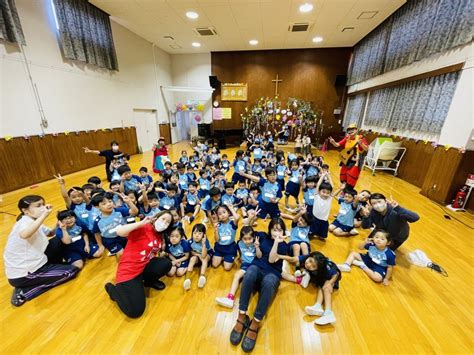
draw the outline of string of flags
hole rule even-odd
[[[100,128],[102,129],[89,130],[77,131],[73,132],[76,136],[78,136],[82,133],[86,133],[107,132],[113,132],[114,129],[110,128]],[[7,136],[0,138],[0,140],[2,139],[6,142],[10,142],[16,139],[18,139],[22,138],[27,141],[29,141],[33,136],[27,135],[25,135],[21,137]],[[58,137],[59,135],[64,134],[64,136],[69,136],[72,132],[68,131],[65,131],[61,133],[57,132],[49,134],[54,137]],[[46,136],[45,135],[44,133],[41,133],[36,136],[41,139],[42,139]],[[133,127],[125,127],[126,126],[122,127],[122,130],[128,129],[130,129]]]

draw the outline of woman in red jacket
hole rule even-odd
[[[116,231],[118,236],[127,237],[128,241],[118,264],[116,275],[116,284],[106,283],[105,288],[111,299],[116,302],[123,313],[131,318],[139,318],[144,312],[146,304],[145,293],[145,287],[150,287],[159,290],[165,289],[165,285],[159,279],[168,273],[171,268],[171,263],[168,259],[156,256],[162,249],[164,242],[163,234],[167,232],[172,225],[173,217],[170,211],[162,211],[153,218],[147,217],[143,220],[139,222],[131,224],[119,226]]]

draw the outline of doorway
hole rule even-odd
[[[153,146],[157,141],[159,136],[156,112],[156,110],[134,109],[133,112],[134,124],[136,128],[138,145],[141,152],[145,152],[151,150]]]

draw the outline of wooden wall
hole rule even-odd
[[[435,147],[429,142],[425,144],[423,141],[415,141],[400,137],[391,137],[395,141],[403,141],[403,146],[407,149],[398,171],[398,177],[413,184],[421,189],[420,193],[441,204],[446,204],[450,203],[456,193],[463,185],[467,177],[467,173],[474,173],[474,151],[467,151],[463,153],[454,147],[446,150],[444,146]],[[370,144],[376,137],[390,137],[376,132],[364,132],[366,138]],[[474,198],[471,198],[468,210],[474,210]]]
[[[86,132],[82,131],[77,134],[73,131],[67,135],[62,133],[55,136],[48,134],[42,137],[38,136],[32,136],[27,139],[20,137],[16,137],[9,141],[0,138],[0,194],[50,179],[57,173],[67,174],[105,163],[105,158],[92,154],[84,154],[82,147],[86,146],[96,150],[110,149],[110,142],[114,140],[119,142],[121,151],[130,155],[138,153],[137,137],[135,127],[129,128],[118,128]]]
[[[248,102],[237,102],[227,101],[221,102],[221,107],[232,107],[232,120],[214,121],[214,129],[225,130],[243,128],[240,116],[246,106],[253,106],[260,97],[273,97],[275,92],[275,84],[271,81],[278,75],[283,81],[278,85],[279,98],[283,104],[290,97],[300,98],[311,102],[317,107],[324,111],[323,119],[325,132],[338,132],[342,129],[337,123],[339,115],[335,116],[332,111],[341,105],[345,87],[341,86],[336,88],[334,84],[336,75],[346,75],[352,48],[331,48],[325,49],[266,50],[262,51],[220,52],[211,52],[211,72],[223,83],[248,83]],[[220,101],[220,89],[214,93],[213,98]]]

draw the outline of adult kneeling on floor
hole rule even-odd
[[[159,290],[165,289],[165,285],[159,279],[167,274],[171,268],[172,264],[168,259],[156,256],[161,250],[164,240],[163,236],[172,225],[173,215],[168,211],[162,211],[153,218],[147,217],[139,222],[131,224],[119,226],[116,231],[117,235],[127,237],[128,241],[118,265],[116,275],[116,284],[106,283],[105,288],[111,299],[116,302],[123,313],[131,318],[138,318],[144,313],[146,305],[145,292],[145,287],[150,287]]]

